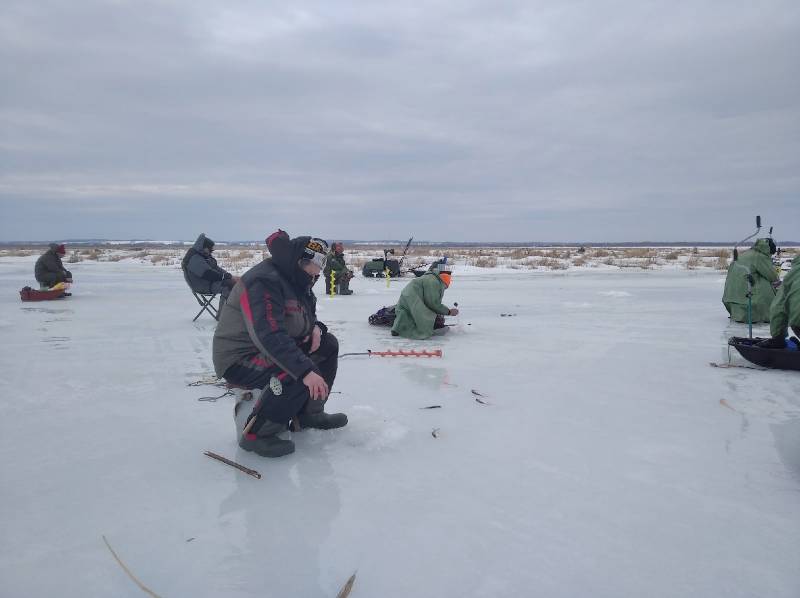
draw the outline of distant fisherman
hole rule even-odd
[[[239,279],[219,266],[213,255],[215,242],[201,232],[194,244],[186,253],[182,261],[182,268],[186,274],[190,286],[195,292],[206,294],[212,293],[220,295],[220,309],[233,287]]]
[[[748,300],[747,296],[748,284],[747,276],[752,275],[752,323],[764,323],[770,321],[769,311],[771,303],[775,296],[775,290],[772,283],[776,283],[779,278],[770,256],[776,252],[775,242],[767,237],[757,240],[751,249],[745,251],[728,266],[727,276],[722,301],[733,321],[740,322],[748,322]]]
[[[349,289],[349,283],[353,276],[353,271],[347,268],[344,255],[343,243],[339,242],[334,242],[331,247],[331,251],[328,256],[327,263],[323,275],[325,280],[326,294],[331,294],[331,274],[333,273],[335,293],[339,295],[352,295],[353,291]]]
[[[72,283],[72,273],[64,268],[62,258],[66,253],[66,249],[64,244],[51,243],[47,252],[39,257],[35,265],[35,278],[39,282],[42,289],[48,289],[61,282]]]

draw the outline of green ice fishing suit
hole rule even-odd
[[[800,257],[796,257],[793,261],[792,268],[785,277],[771,305],[770,312],[770,332],[773,337],[786,336],[790,325],[795,331],[800,330]]]
[[[722,301],[733,320],[739,322],[747,322],[747,308],[748,304],[747,293],[748,284],[746,275],[751,274],[753,278],[752,301],[752,323],[765,323],[770,321],[770,306],[775,296],[775,292],[771,283],[778,281],[778,275],[772,262],[769,241],[766,237],[757,240],[752,248],[741,253],[738,258],[729,265]]]
[[[395,309],[396,317],[391,331],[402,337],[422,340],[432,336],[437,315],[449,315],[450,309],[441,303],[446,286],[437,273],[429,272],[409,282],[403,290]]]

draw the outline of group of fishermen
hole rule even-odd
[[[348,285],[353,273],[346,268],[342,245],[307,236],[293,238],[279,229],[265,240],[271,256],[237,278],[220,267],[213,256],[214,242],[202,233],[187,252],[182,264],[187,281],[194,292],[219,293],[222,298],[212,348],[212,356],[216,375],[232,386],[248,389],[263,389],[250,414],[241,420],[239,446],[266,457],[277,457],[294,452],[294,442],[278,437],[290,421],[296,428],[336,429],[346,425],[348,420],[344,413],[327,413],[324,409],[336,377],[339,352],[338,340],[317,317],[313,285],[327,272],[326,283],[332,271],[336,293],[346,295],[353,294]],[[392,334],[417,339],[429,338],[433,334],[436,315],[456,315],[458,311],[442,305],[443,292],[449,286],[452,272],[444,260],[424,275],[406,285],[397,304]]]
[[[771,348],[782,348],[787,345],[786,339],[790,328],[796,337],[800,337],[800,257],[794,258],[791,269],[781,282],[778,266],[773,264],[772,257],[778,250],[772,238],[763,238],[757,240],[751,248],[743,252],[729,265],[722,300],[732,320],[737,322],[770,323],[770,338],[761,345]]]
[[[324,409],[336,377],[339,353],[338,340],[317,317],[313,286],[322,274],[326,280],[326,291],[344,295],[353,294],[348,285],[353,273],[346,267],[342,245],[307,236],[292,238],[280,229],[265,239],[271,256],[238,277],[224,270],[213,256],[215,242],[202,233],[183,258],[182,267],[188,284],[195,292],[220,295],[219,320],[214,334],[212,351],[215,373],[234,387],[263,389],[251,412],[242,422],[239,444],[244,449],[266,457],[277,457],[294,452],[294,442],[278,437],[290,421],[298,428],[335,429],[348,424],[344,413],[327,413]],[[722,301],[734,321],[749,321],[770,323],[771,346],[782,347],[789,328],[800,337],[800,258],[794,259],[792,268],[781,284],[771,257],[777,250],[771,239],[759,239],[752,248],[742,253],[729,267]],[[442,316],[459,314],[442,303],[445,290],[451,285],[452,268],[445,259],[435,262],[426,273],[406,284],[394,309],[393,335],[414,339],[430,339]],[[64,244],[52,244],[35,265],[36,280],[44,287],[72,280],[72,274],[63,267]]]

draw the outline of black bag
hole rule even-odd
[[[369,324],[377,326],[385,326],[392,327],[396,318],[395,306],[384,306],[368,318]],[[434,329],[445,328],[445,323],[444,316],[437,314],[434,325]]]
[[[368,320],[369,324],[377,326],[384,326],[391,327],[396,319],[395,306],[384,306],[375,313],[369,316]]]

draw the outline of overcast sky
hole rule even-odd
[[[749,235],[758,212],[781,240],[800,240],[800,3],[796,0],[621,1],[330,1],[313,2],[2,0],[0,11],[0,240],[41,240],[85,237],[188,239],[203,231],[216,240],[259,239],[276,228],[328,238],[462,240],[731,240]]]

